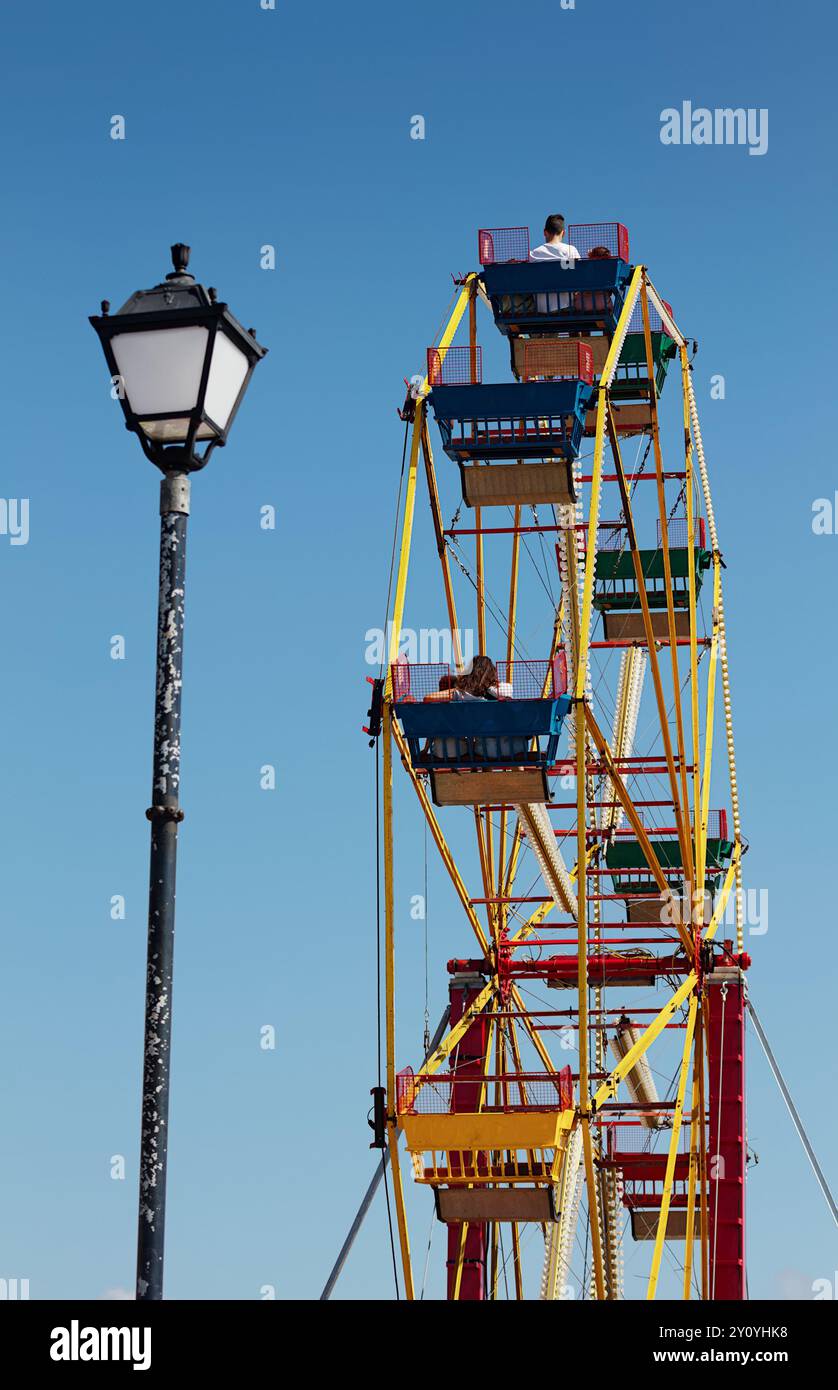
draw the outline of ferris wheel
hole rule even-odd
[[[644,265],[631,264],[627,228],[614,222],[568,228],[579,260],[530,260],[527,228],[480,230],[480,270],[459,280],[453,309],[405,403],[407,457],[393,572],[389,659],[374,692],[370,729],[382,756],[386,1079],[374,1093],[376,1140],[390,1159],[404,1294],[418,1297],[405,1195],[410,1178],[425,1189],[446,1232],[447,1295],[455,1300],[655,1297],[663,1278],[687,1299],[745,1299],[745,984],[741,860],[744,851],[735,763],[720,546],[692,379],[689,343]],[[420,1067],[407,1067],[397,1048],[393,775],[404,772],[462,909],[462,952],[447,963],[449,1004],[443,1030]],[[427,495],[452,646],[450,661],[414,662],[399,652],[419,489]],[[510,358],[508,381],[484,382],[478,312]],[[412,617],[419,626],[438,596],[411,590]],[[528,1283],[524,1244],[539,1251],[540,1278]],[[474,835],[471,853],[454,852],[464,821]],[[434,453],[437,434],[446,460],[438,471]],[[470,629],[476,651],[465,652],[462,634]],[[402,1138],[410,1172],[399,1165]]]

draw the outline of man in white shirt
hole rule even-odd
[[[572,269],[575,262],[581,258],[577,248],[565,242],[565,220],[563,215],[555,214],[547,217],[544,228],[544,243],[530,251],[529,261],[560,260],[563,268]],[[570,307],[570,295],[550,293],[536,295],[537,311],[541,313],[555,312]]]

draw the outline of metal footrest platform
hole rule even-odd
[[[603,612],[603,624],[605,640],[609,641],[622,640],[630,640],[642,645],[646,644],[643,616],[641,611],[612,610]],[[666,611],[658,610],[650,613],[653,637],[657,640],[668,640],[669,635],[668,616]],[[677,638],[689,638],[689,613],[683,610],[675,610],[675,633]]]
[[[484,771],[453,771],[431,772],[432,799],[437,806],[494,804],[545,803],[551,800],[546,775],[542,768],[527,768],[491,769]]]
[[[659,1209],[631,1209],[631,1220],[632,1236],[635,1241],[653,1241],[656,1237],[660,1213]],[[670,1241],[685,1241],[687,1234],[687,1210],[682,1207],[671,1207],[668,1215],[665,1240]],[[694,1234],[696,1239],[700,1238],[700,1210],[695,1210],[694,1215]]]
[[[572,464],[566,461],[549,461],[471,466],[460,464],[463,498],[468,506],[507,506],[555,503],[570,504],[576,501]]]
[[[446,1223],[523,1222],[554,1223],[559,1219],[556,1189],[552,1186],[540,1187],[513,1187],[435,1188],[435,1203],[438,1220]]]

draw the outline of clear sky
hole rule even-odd
[[[217,0],[90,0],[81,8],[50,1],[6,11],[3,103],[5,307],[3,497],[30,500],[27,544],[0,535],[5,640],[0,1005],[0,1278],[29,1278],[32,1297],[102,1296],[133,1287],[157,556],[157,476],[121,423],[88,314],[162,278],[173,240],[193,246],[192,268],[269,347],[229,439],[194,483],[188,562],[181,843],[175,983],[167,1279],[169,1297],[316,1296],[372,1170],[365,1117],[375,1073],[372,757],[360,732],[366,706],[365,633],[382,622],[402,433],[395,412],[452,295],[451,274],[474,268],[477,227],[528,224],[536,233],[546,212],[627,224],[633,248],[700,347],[695,378],[722,540],[749,886],[769,892],[769,931],[752,941],[752,992],[827,1172],[835,1142],[834,1049],[835,534],[813,535],[812,504],[838,487],[827,374],[834,292],[834,14],[818,5],[577,1],[575,7],[468,0],[418,7]],[[835,1231],[754,1039],[750,1057],[749,1237],[752,1296],[805,1297],[836,1269]],[[421,1043],[424,942],[408,903],[422,888],[422,829],[415,807],[400,794],[398,919],[403,1061],[416,1061]],[[661,144],[661,111],[683,103],[768,110],[768,151]],[[471,948],[454,896],[432,862],[429,882],[430,1013],[445,1002],[444,961]],[[377,1205],[338,1290],[347,1297],[392,1296],[382,1204]],[[423,494],[408,617],[416,626],[442,623]],[[410,1195],[418,1262],[423,1262],[430,1206]],[[440,1295],[442,1235],[436,1232],[428,1292]],[[456,508],[456,476],[444,459],[445,510]],[[259,788],[263,765],[276,766],[276,791]],[[259,528],[263,506],[276,507],[276,530]],[[276,270],[260,268],[263,246],[276,247]],[[112,896],[125,896],[125,920],[111,920]],[[709,397],[714,374],[725,376],[725,400]],[[113,116],[125,118],[125,140],[111,139]],[[277,1030],[274,1050],[259,1045],[266,1025]],[[125,638],[125,660],[111,659],[114,636]]]

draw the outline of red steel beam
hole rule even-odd
[[[744,979],[734,971],[724,971],[726,978],[716,971],[707,974],[708,1025],[709,1121],[708,1184],[710,1280],[710,1298],[719,1301],[742,1301],[746,1299],[745,1244],[745,1172],[746,1168],[745,1059],[745,1014],[746,992]],[[724,943],[732,950],[732,943]]]
[[[483,1079],[485,1055],[488,1042],[489,1016],[484,1013],[479,1015],[469,1027],[459,1042],[456,1059],[457,1085],[452,1088],[452,1111],[477,1112]],[[466,1233],[459,1301],[484,1301],[486,1297],[487,1228],[485,1223],[470,1223]],[[450,1027],[454,1027],[480,992],[480,988],[453,979],[449,987],[450,1005]],[[447,1223],[447,1298],[454,1299],[462,1223]],[[458,1170],[460,1159],[451,1155],[452,1172]]]

